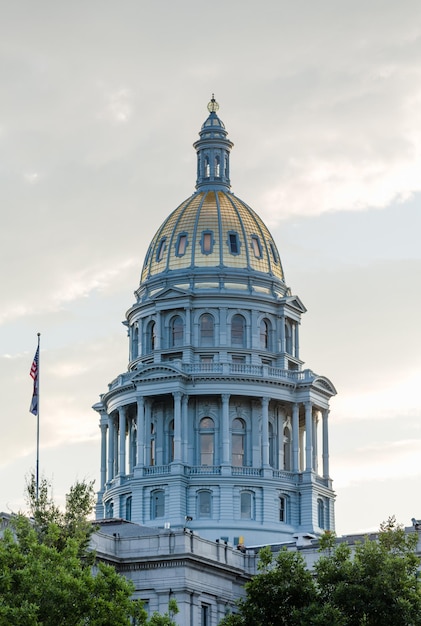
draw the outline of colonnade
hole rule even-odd
[[[133,412],[133,405],[123,405],[110,415],[102,410],[100,423],[101,435],[101,490],[116,477],[132,474],[135,469],[153,465],[155,461],[151,456],[152,396],[139,396],[136,403],[136,410]],[[315,406],[311,401],[301,403],[293,403],[289,405],[288,422],[291,426],[291,472],[311,471],[319,474],[318,425],[320,412],[322,417],[322,477],[329,479],[329,456],[328,409]],[[173,392],[173,416],[174,422],[172,463],[188,464],[188,410],[189,396],[180,392]],[[220,394],[220,466],[231,466],[230,394]],[[260,467],[270,469],[270,441],[269,428],[270,420],[269,405],[272,398],[262,397],[256,401],[260,402],[261,414],[260,447],[261,445]],[[283,446],[283,427],[278,427],[278,447]],[[300,406],[304,408],[300,426]]]

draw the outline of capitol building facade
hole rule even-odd
[[[173,211],[156,232],[147,250],[135,299],[126,316],[129,345],[128,369],[113,380],[94,406],[101,420],[101,475],[96,514],[101,528],[97,548],[104,559],[114,562],[134,581],[140,597],[159,610],[171,591],[181,607],[180,624],[215,626],[228,609],[255,566],[250,546],[305,541],[335,528],[334,497],[329,467],[329,400],[336,392],[330,380],[305,367],[300,354],[300,325],[305,306],[286,284],[280,253],[267,227],[253,209],[230,191],[230,153],[233,145],[218,114],[218,105],[213,97],[208,106],[209,113],[194,144],[197,155],[196,191]],[[184,546],[164,585],[151,571],[174,561],[176,544]],[[197,575],[189,578],[188,554],[198,560],[193,568]]]

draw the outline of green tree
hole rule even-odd
[[[381,525],[377,541],[366,540],[356,545],[354,552],[346,542],[337,542],[333,533],[325,533],[320,540],[320,556],[311,575],[307,570],[301,553],[281,551],[274,562],[269,548],[264,548],[260,553],[259,573],[246,585],[246,598],[238,603],[238,613],[225,617],[220,626],[327,626],[421,626],[421,593],[418,578],[419,559],[415,553],[417,534],[408,533],[391,518]]]
[[[79,482],[72,487],[66,498],[66,507],[62,513],[49,494],[50,489],[47,481],[41,480],[38,500],[36,496],[35,482],[32,476],[28,484],[27,494],[31,517],[20,514],[14,517],[11,525],[0,538],[0,626],[127,626],[135,624],[139,626],[176,626],[172,618],[178,611],[175,601],[170,602],[168,613],[163,616],[156,614],[149,620],[141,602],[131,600],[134,589],[133,583],[117,573],[113,567],[96,561],[94,552],[89,550],[89,542],[94,526],[88,520],[94,501],[93,483]]]
[[[420,561],[415,552],[417,537],[415,533],[407,534],[394,518],[390,519],[381,525],[377,541],[366,539],[358,544],[353,554],[348,544],[341,543],[334,548],[332,554],[322,556],[315,566],[320,602],[336,608],[340,613],[348,626],[415,626],[421,624],[421,594],[418,579],[418,569]]]
[[[227,616],[220,624],[226,626],[294,626],[309,623],[304,621],[308,607],[313,605],[316,599],[316,589],[311,573],[305,568],[305,563],[300,553],[285,550],[281,550],[274,560],[270,548],[266,547],[261,550],[259,554],[258,574],[245,585],[246,593],[246,598],[238,603],[239,613]]]

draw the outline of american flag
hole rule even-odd
[[[31,378],[35,381],[37,380],[38,374],[39,353],[39,347],[38,347],[35,354],[33,362],[31,367],[30,374]]]
[[[38,401],[38,386],[39,364],[39,345],[36,351],[32,365],[30,371],[30,375],[34,382],[33,389],[33,394],[29,411],[33,414],[38,415],[39,406]]]

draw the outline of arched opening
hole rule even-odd
[[[232,465],[239,467],[244,466],[245,462],[245,422],[240,418],[235,418],[232,423]]]
[[[205,313],[200,318],[200,342],[201,346],[214,346],[214,319],[212,315]]]
[[[237,314],[232,317],[231,324],[231,346],[244,347],[245,345],[245,318],[241,315]]]
[[[151,498],[151,519],[155,519],[164,517],[165,513],[165,495],[163,490],[152,491]]]
[[[212,513],[212,495],[211,491],[206,490],[202,490],[197,493],[197,514],[198,518],[210,518]]]
[[[209,417],[205,417],[201,419],[199,426],[200,456],[200,465],[213,466],[214,464],[214,421]]]
[[[181,316],[177,315],[172,318],[170,324],[170,347],[177,347],[183,345],[184,335],[184,324]]]

